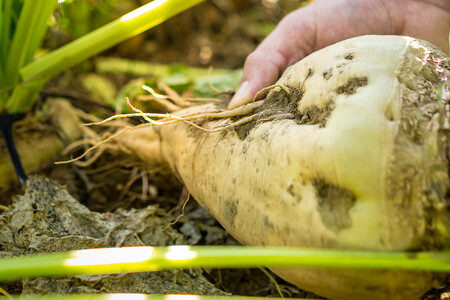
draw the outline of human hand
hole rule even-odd
[[[280,22],[276,28],[246,59],[240,87],[228,105],[229,109],[251,102],[258,91],[276,82],[287,67],[313,52],[336,42],[353,37],[368,34],[395,35],[404,35],[425,40],[432,43],[448,54],[449,48],[450,11],[450,0],[316,0],[316,1],[288,15]]]

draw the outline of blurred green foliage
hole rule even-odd
[[[73,38],[78,38],[95,29],[113,20],[119,16],[117,7],[120,0],[64,0],[66,1],[60,1],[59,9],[54,14],[56,20],[58,21],[53,24],[64,30]]]

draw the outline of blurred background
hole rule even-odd
[[[107,55],[115,55],[125,58],[136,59],[166,64],[183,63],[192,66],[223,68],[241,68],[246,57],[275,27],[278,22],[288,13],[306,4],[309,1],[301,0],[209,0],[134,38],[127,41],[108,51]],[[54,16],[53,25],[47,39],[46,46],[53,49],[74,39],[81,36],[150,1],[135,0],[67,0],[60,2],[59,8]]]

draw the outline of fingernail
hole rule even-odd
[[[248,81],[244,81],[240,86],[235,94],[232,98],[228,106],[228,109],[232,109],[240,106],[247,103],[251,102],[252,98],[249,94],[248,87],[249,83]]]

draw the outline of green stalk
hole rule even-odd
[[[4,90],[6,86],[4,83],[5,81],[5,77],[1,68],[1,65],[0,67],[0,104],[3,103],[5,103],[8,96],[8,94],[6,90]],[[1,111],[1,104],[0,106],[0,113]]]
[[[19,70],[21,67],[30,62],[41,42],[47,26],[47,22],[53,11],[57,3],[57,0],[34,0],[32,1],[25,1],[21,10],[20,15],[9,50],[5,64],[5,76],[7,73],[7,85],[15,85],[20,79]]]
[[[0,7],[1,12],[0,23],[3,26],[0,30],[0,58],[1,68],[4,69],[3,63],[5,63],[7,52],[8,47],[9,49],[10,39],[9,41],[12,15],[12,4],[13,0],[2,0],[3,7]]]
[[[27,82],[45,77],[49,78],[59,73],[65,69],[72,67],[84,60],[105,50],[127,39],[137,35],[163,22],[173,16],[205,0],[155,0],[92,32],[72,42],[29,64],[21,69],[20,72],[23,81]],[[31,106],[34,101],[33,97],[38,91],[32,92],[29,85],[25,84],[17,87],[18,89],[23,88],[28,89],[28,93],[19,92],[7,102],[6,110],[12,113],[26,111]],[[29,95],[26,97],[21,97],[25,95]]]
[[[90,12],[91,12],[90,4],[86,1],[79,1],[71,3],[68,7],[68,13],[72,21],[71,21],[70,26],[71,32],[73,32],[74,36],[79,37],[86,34],[90,31],[90,24],[93,22],[89,19],[91,18]]]
[[[265,266],[272,267],[303,267],[369,269],[387,269],[423,271],[450,272],[450,251],[438,252],[397,253],[349,251],[324,249],[276,248],[248,247],[176,246],[168,247],[133,247],[94,249],[57,253],[0,259],[0,280],[13,280],[26,277],[55,276],[82,274],[97,274],[131,272],[142,272],[184,268],[205,267],[210,268],[251,267]]]
[[[147,76],[152,75],[158,77],[168,76],[171,72],[173,65],[150,63],[143,61],[126,59],[117,57],[100,57],[95,60],[96,67],[96,71],[100,73],[122,73],[140,76]],[[205,68],[188,67],[185,71],[186,75],[190,78],[214,76],[215,75],[223,75],[228,74],[233,71],[226,69],[215,68],[212,70]]]
[[[14,88],[12,93],[9,97],[5,108],[8,113],[16,113],[25,112],[29,110],[33,105],[38,94],[43,88],[47,82],[51,77],[43,77],[36,80],[31,80],[28,82],[22,83]],[[0,112],[2,107],[0,105]]]
[[[3,73],[0,77],[1,82],[0,97],[0,112],[2,112],[10,106],[12,101],[19,99],[24,99],[28,104],[22,110],[8,111],[11,113],[28,110],[33,103],[38,90],[32,90],[37,87],[42,88],[43,85],[34,83],[29,85],[26,84],[15,89],[10,97],[11,91],[2,90],[6,88],[12,88],[21,81],[19,71],[21,67],[31,61],[44,36],[47,26],[47,22],[57,4],[57,0],[34,0],[32,1],[24,1],[23,5],[20,11],[19,19],[17,21],[12,40],[2,63]],[[9,6],[10,12],[10,18],[14,18],[13,11],[19,9],[12,6]],[[9,41],[11,33],[7,32],[4,38]],[[4,20],[11,25],[11,20]]]
[[[177,295],[179,294],[171,295],[160,295],[154,294],[150,295],[140,294],[81,294],[77,295],[73,294],[71,295],[39,295],[33,296],[33,295],[13,297],[10,299],[23,299],[32,300],[36,299],[43,300],[123,300],[127,300],[131,299],[140,300],[267,300],[268,298],[264,297],[231,296],[187,295]],[[288,298],[291,300],[301,300],[303,299],[297,298]],[[279,298],[269,298],[271,299],[281,299]],[[310,298],[309,298],[309,300],[315,300]]]
[[[4,72],[3,71],[4,50],[7,47],[3,44],[6,42],[6,38],[4,38],[6,29],[7,23],[5,20],[5,13],[6,15],[5,5],[7,4],[7,0],[0,0],[0,73]],[[2,84],[0,80],[0,88]]]
[[[1,110],[1,104],[6,102],[8,95],[7,91],[1,91],[7,86],[6,82],[5,69],[6,57],[10,42],[9,38],[10,34],[10,30],[12,10],[12,0],[4,0],[0,2],[0,65],[0,112]]]
[[[6,89],[5,91],[6,85],[5,83],[6,81],[2,68],[1,64],[0,67],[0,113],[2,110],[2,103],[6,103],[9,94]]]
[[[24,80],[26,80],[44,75],[49,76],[53,76],[65,69],[71,67],[88,58],[102,51],[127,39],[137,35],[163,22],[173,16],[205,0],[155,0],[92,32],[56,50],[21,69],[21,73]]]
[[[25,64],[32,62],[34,58],[37,51],[41,45],[47,31],[49,24],[49,20],[58,3],[57,1],[51,0],[43,0],[47,3],[51,3],[53,5],[47,4],[46,8],[40,7],[39,13],[47,16],[47,18],[41,17],[35,26],[33,30],[33,37],[30,42],[29,47],[25,59]],[[19,66],[23,68],[23,65]]]

